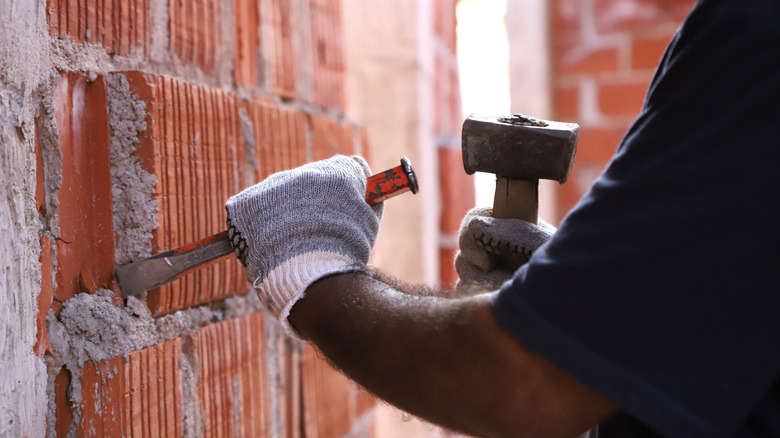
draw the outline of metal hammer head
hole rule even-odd
[[[464,167],[468,175],[478,171],[492,173],[506,178],[531,180],[540,179],[549,179],[564,183],[567,179],[573,163],[579,134],[579,126],[575,124],[540,120],[517,114],[511,117],[485,117],[472,115],[465,120],[462,131],[462,147]]]

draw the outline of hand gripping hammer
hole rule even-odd
[[[579,126],[575,124],[540,120],[517,114],[510,117],[485,117],[472,115],[465,120],[462,130],[462,147],[464,167],[467,174],[472,174],[478,171],[496,174],[497,180],[492,214],[497,218],[517,218],[536,224],[538,220],[538,179],[555,180],[562,184],[567,180],[574,160],[579,134]],[[516,269],[524,262],[519,256],[502,256],[501,261],[505,268]]]

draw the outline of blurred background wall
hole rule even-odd
[[[491,205],[495,178],[491,175],[464,176],[460,154],[460,127],[463,117],[473,113],[488,114],[522,113],[540,118],[579,123],[582,131],[573,170],[568,183],[542,182],[540,189],[540,216],[556,225],[576,203],[606,165],[641,107],[645,91],[668,42],[696,0],[399,0],[384,2],[344,1],[347,67],[347,114],[367,127],[373,163],[389,163],[400,154],[413,158],[421,179],[421,195],[389,203],[373,263],[409,282],[452,284],[455,278],[452,269],[458,225],[465,211],[473,205]],[[379,436],[441,436],[449,433],[401,417],[401,413],[380,409]]]

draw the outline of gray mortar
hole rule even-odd
[[[163,339],[169,340],[185,336],[201,327],[223,319],[223,312],[216,311],[207,306],[202,306],[194,308],[182,310],[159,318],[155,322],[158,332]]]
[[[59,227],[57,210],[59,206],[58,193],[62,184],[62,153],[59,147],[59,135],[54,112],[55,107],[53,93],[47,93],[42,96],[37,118],[38,135],[40,140],[44,171],[44,182],[46,190],[46,197],[45,201],[47,213],[41,219],[44,230],[48,231],[51,237],[59,235]],[[51,79],[53,83],[59,76],[53,75]],[[54,262],[56,266],[56,256]]]
[[[244,145],[246,166],[246,181],[243,183],[248,186],[254,183],[254,173],[258,167],[254,126],[250,117],[245,108],[239,108],[239,115],[241,122],[244,141]]]
[[[157,177],[142,169],[140,160],[134,155],[140,143],[139,134],[146,131],[146,104],[133,95],[127,78],[121,74],[110,74],[106,76],[110,128],[110,153],[113,206],[113,221],[115,236],[115,258],[117,264],[123,264],[149,257],[152,251],[152,231],[158,227],[157,200],[153,200]]]
[[[150,7],[150,15],[152,18],[152,34],[149,53],[149,58],[157,62],[166,62],[169,57],[169,30],[168,26],[169,20],[169,15],[168,0],[151,0]]]
[[[189,338],[184,338],[182,344],[182,353],[180,357],[180,366],[182,382],[182,403],[179,408],[180,417],[182,422],[182,436],[185,438],[199,438],[204,436],[205,426],[205,421],[202,417],[196,401],[198,399],[197,390],[200,383],[199,378],[200,373],[199,364],[195,356],[193,347]]]
[[[119,356],[127,358],[130,352],[147,348],[159,343],[183,337],[181,361],[183,401],[179,407],[186,437],[203,436],[203,426],[197,404],[198,370],[199,365],[186,335],[210,324],[256,312],[262,307],[255,293],[239,296],[235,296],[203,306],[186,309],[155,319],[144,302],[130,296],[124,307],[114,303],[114,293],[108,290],[100,289],[94,294],[81,293],[64,302],[58,318],[50,311],[47,322],[53,355],[48,357],[49,372],[47,382],[50,394],[47,406],[47,417],[52,431],[56,410],[54,403],[54,380],[61,367],[65,366],[72,376],[68,394],[74,416],[68,436],[75,436],[81,417],[83,365],[87,361],[95,363]]]
[[[233,431],[241,431],[241,421],[243,409],[243,406],[241,402],[242,399],[241,388],[238,374],[234,374],[232,381],[232,387],[233,391],[232,396],[232,409]]]
[[[133,297],[128,298],[126,307],[115,305],[112,291],[100,289],[94,294],[78,294],[63,303],[59,318],[55,318],[51,310],[48,316],[47,323],[53,354],[56,359],[49,368],[58,370],[63,364],[71,374],[68,396],[73,412],[73,419],[68,436],[75,436],[81,417],[82,386],[83,364],[88,360],[95,363],[119,356],[128,356],[130,352],[149,347],[158,343],[158,336],[155,329],[154,320],[146,305]],[[50,376],[49,382],[53,387],[53,380]]]
[[[253,313],[264,308],[257,294],[253,291],[250,292],[244,295],[235,295],[227,298],[223,301],[224,305],[224,318],[227,319],[235,318]]]
[[[233,1],[223,1],[218,3],[220,10],[221,18],[220,22],[221,30],[221,44],[217,53],[215,61],[214,74],[222,87],[228,87],[232,89],[234,81],[235,28],[228,23],[233,23],[234,18],[233,5]]]
[[[279,360],[280,358],[278,349],[281,333],[280,326],[277,320],[271,316],[266,312],[263,319],[264,323],[264,338],[266,371],[269,377],[270,409],[270,436],[273,438],[281,438],[283,433],[282,414],[279,402],[278,385],[282,378]]]
[[[114,65],[116,61],[109,55],[106,52],[102,45],[86,43],[76,43],[66,39],[51,39],[50,58],[54,68],[60,71],[73,71],[85,73],[89,76],[90,81],[94,80],[98,75],[103,75],[115,67]]]

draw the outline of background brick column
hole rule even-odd
[[[676,30],[695,4],[693,0],[550,0],[551,32],[553,117],[560,120],[578,122],[582,129],[575,165],[568,183],[561,187],[557,203],[558,221],[573,206],[600,173],[615,151],[618,144],[641,108],[646,90],[666,46]]]

